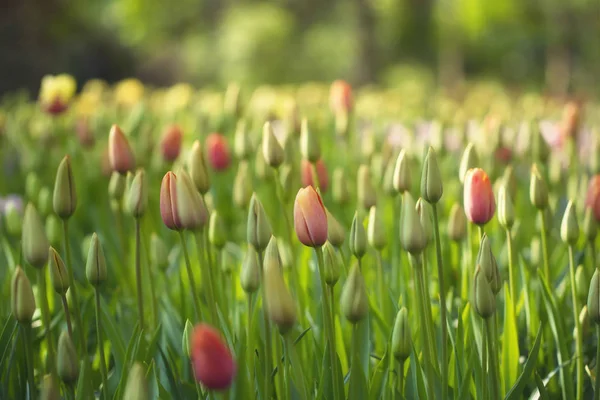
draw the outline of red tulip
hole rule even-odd
[[[467,171],[464,182],[464,210],[467,217],[470,221],[478,225],[483,225],[490,221],[493,217],[496,209],[496,204],[491,182],[487,174],[481,168],[475,168]]]
[[[327,235],[328,229],[326,212],[320,196],[311,185],[307,187],[300,189],[296,197],[294,205],[294,223],[297,236],[301,243],[307,246],[314,247],[321,247],[327,240]]]
[[[182,142],[183,134],[181,129],[178,125],[174,124],[167,127],[164,132],[160,144],[161,154],[163,158],[166,162],[174,162],[180,154]]]
[[[353,106],[353,102],[352,87],[345,81],[341,80],[337,80],[332,83],[330,90],[330,108],[334,114],[343,113],[348,113],[352,110]]]
[[[505,164],[509,163],[512,158],[512,150],[506,146],[502,146],[496,150],[495,155],[496,159],[502,163]]]
[[[322,159],[319,159],[315,164],[316,172],[318,180],[318,184],[320,191],[324,193],[327,191],[328,187],[329,180],[327,168]],[[306,159],[302,159],[301,164],[301,179],[303,187],[312,186],[314,187],[312,167],[310,162]]]
[[[564,108],[560,125],[563,136],[568,137],[576,137],[578,132],[580,123],[581,113],[580,107],[578,103],[574,101],[571,101],[566,104]]]
[[[592,209],[594,216],[597,221],[600,221],[600,175],[594,175],[590,180],[588,185],[588,189],[586,197],[586,206]]]
[[[237,367],[232,355],[229,349],[222,339],[218,331],[212,327],[206,324],[200,324],[195,327],[190,345],[190,355],[195,378],[207,388],[213,390],[220,390],[227,389],[231,384],[235,376]]]
[[[113,171],[123,174],[127,173],[129,171],[133,171],[135,167],[135,160],[134,155],[130,146],[128,140],[121,130],[117,125],[113,125],[110,131],[109,136],[108,148],[110,164]]]
[[[160,192],[160,209],[161,217],[164,223],[169,229],[178,231],[183,228],[176,209],[177,204],[176,175],[170,171],[164,175],[161,185]]]
[[[230,165],[230,153],[228,145],[224,136],[218,133],[212,133],[206,137],[206,145],[208,162],[213,169],[219,171],[225,171]]]
[[[48,113],[52,115],[57,115],[61,114],[67,110],[69,106],[69,104],[64,102],[59,98],[54,98],[50,103],[46,103],[42,105],[43,110]]]

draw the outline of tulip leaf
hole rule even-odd
[[[470,395],[470,385],[472,374],[473,366],[477,363],[476,356],[477,352],[472,350],[468,361],[465,372],[463,376],[460,384],[458,388],[458,394],[457,400],[467,400]]]
[[[369,399],[379,399],[383,397],[384,389],[386,387],[388,374],[389,376],[388,370],[390,363],[390,352],[387,350],[383,357],[376,366],[370,381],[369,384]]]
[[[514,400],[522,398],[522,394],[525,388],[529,382],[531,374],[533,373],[537,362],[538,354],[540,347],[543,330],[543,323],[539,329],[533,346],[529,353],[527,361],[525,363],[523,370],[521,374],[518,378],[515,384],[507,394],[506,396],[506,400]]]
[[[550,396],[547,390],[543,381],[537,372],[536,370],[534,375],[536,383],[538,389],[539,397],[540,400],[549,400]]]
[[[520,354],[519,349],[518,334],[514,312],[513,302],[509,292],[508,285],[505,284],[505,300],[504,321],[504,325],[502,343],[502,352],[501,356],[502,372],[505,393],[509,391],[511,386],[517,380],[519,365],[519,358]]]
[[[12,315],[9,315],[3,327],[2,331],[0,335],[0,349],[3,349],[0,358],[0,371],[2,371],[6,357],[11,346],[9,345],[17,330],[18,326],[17,322]]]

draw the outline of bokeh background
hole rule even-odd
[[[273,1],[243,0],[2,0],[0,7],[0,94],[23,88],[36,95],[43,74],[66,72],[74,75],[80,84],[93,76],[111,82],[132,76],[159,86],[188,82],[199,87],[224,87],[230,80],[251,87],[260,83],[278,84],[345,79],[354,85],[373,84],[393,86],[404,80],[417,78],[458,88],[465,79],[494,79],[517,89],[532,89],[559,94],[578,92],[595,95],[600,69],[600,0],[285,0]]]

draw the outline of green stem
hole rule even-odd
[[[415,287],[418,306],[419,307],[421,326],[421,334],[423,349],[423,363],[425,364],[426,378],[429,398],[434,398],[435,396],[433,381],[434,377],[432,366],[432,351],[429,336],[429,331],[427,319],[427,314],[425,305],[422,280],[423,280],[423,275],[421,270],[423,266],[419,264],[418,258],[414,257],[410,257],[413,263],[413,267],[415,271],[415,276],[417,280]]]
[[[286,352],[289,356],[290,368],[293,373],[297,388],[299,393],[302,400],[308,400],[309,398],[308,391],[305,380],[303,372],[303,368],[298,359],[294,343],[290,332],[285,335],[285,340]]]
[[[264,379],[264,394],[266,399],[271,399],[272,395],[271,374],[273,369],[272,365],[273,361],[272,350],[272,344],[271,325],[266,312],[265,304],[265,295],[264,284],[261,285],[261,289],[263,305],[263,319],[265,335]],[[264,258],[262,249],[259,253],[259,257],[261,281],[263,283],[263,274]]]
[[[197,321],[201,320],[201,310],[199,302],[199,298],[196,290],[196,286],[190,261],[184,234],[183,231],[179,231],[180,238],[185,260],[186,268],[191,289],[192,293],[192,297],[194,306],[195,314]]]
[[[597,338],[596,365],[595,384],[594,399],[596,400],[600,400],[600,325],[598,325],[597,328]]]
[[[499,370],[498,360],[496,348],[496,343],[491,339],[495,337],[494,322],[495,314],[489,318],[485,320],[485,325],[486,335],[488,339],[488,345],[489,359],[488,363],[489,369],[489,378],[491,383],[490,387],[491,395],[492,400],[499,400],[499,387],[500,377],[498,372]]]
[[[251,381],[254,382],[254,358],[253,329],[252,325],[253,307],[253,293],[249,293],[247,301],[248,312],[247,317],[247,362],[249,366]]]
[[[51,319],[47,296],[46,280],[45,271],[45,267],[44,267],[37,270],[38,276],[38,287],[42,318],[44,327],[46,331],[46,337],[48,349],[48,362],[50,365],[49,369],[51,374],[56,378],[56,367],[54,345],[52,338],[51,323]]]
[[[581,325],[579,321],[579,308],[578,303],[575,276],[575,266],[573,246],[569,244],[569,269],[573,307],[573,313],[575,322],[576,336],[576,355],[575,355],[577,362],[576,366],[577,372],[577,392],[576,399],[581,400],[583,397],[583,378],[584,380],[583,363],[582,342]]]
[[[422,264],[417,273],[419,274],[418,283],[421,289],[423,306],[425,312],[424,316],[427,328],[425,333],[428,340],[432,357],[430,361],[437,366],[437,362],[433,357],[436,347],[436,341],[435,341],[433,317],[429,292],[429,289],[427,273],[427,267],[425,251],[422,252]]]
[[[291,400],[292,397],[290,392],[289,381],[289,374],[288,370],[289,370],[288,366],[289,362],[289,355],[286,343],[286,337],[282,335],[281,339],[283,342],[283,350],[284,356],[283,361],[281,366],[283,370],[283,386],[285,394],[283,397],[286,400]]]
[[[63,222],[64,246],[69,282],[69,290],[71,294],[73,311],[79,334],[79,342],[80,350],[85,353],[86,346],[85,331],[79,306],[79,301],[75,282],[74,278],[73,265],[71,261],[71,256],[69,240],[68,220],[64,219]]]
[[[438,269],[439,291],[441,326],[442,354],[440,365],[442,376],[442,398],[447,399],[448,383],[448,371],[447,328],[446,303],[446,295],[444,283],[444,270],[440,237],[437,204],[432,204],[434,221],[434,229],[436,253]]]
[[[144,330],[144,312],[143,301],[144,303],[143,294],[142,278],[141,265],[141,247],[140,226],[140,222],[139,218],[135,218],[135,267],[136,281],[137,295],[138,311],[140,322],[140,326],[141,330]]]
[[[207,300],[210,312],[212,323],[216,326],[218,326],[218,318],[214,293],[212,277],[212,269],[213,269],[208,240],[208,236],[204,230],[201,230],[196,237],[196,242],[198,255],[198,259],[202,276],[202,283],[207,295]],[[205,260],[202,260],[204,256]]]
[[[61,294],[60,296],[63,309],[67,326],[69,337],[73,340],[72,326],[70,314],[67,302],[67,299],[65,294]]]
[[[155,288],[154,279],[154,272],[155,268],[149,260],[150,260],[149,252],[147,243],[149,242],[144,238],[143,242],[143,246],[147,268],[147,272],[151,297],[152,302],[151,303],[152,319],[154,323],[154,327],[157,327],[159,323],[158,318],[158,305]]]
[[[400,395],[400,399],[404,397],[404,365],[405,361],[403,360],[398,362],[398,378],[397,382],[398,386],[398,391]]]
[[[545,277],[549,285],[552,285],[552,282],[550,274],[549,259],[548,247],[547,242],[547,234],[548,234],[547,230],[546,221],[543,210],[539,210],[539,214],[541,221],[541,237],[542,251],[544,270]]]
[[[100,367],[102,379],[102,393],[105,400],[107,399],[107,368],[105,363],[106,359],[105,356],[103,343],[101,326],[100,309],[100,295],[99,291],[95,288],[95,297],[96,319],[96,329],[97,335],[98,347],[100,358]]]
[[[509,282],[510,294],[512,301],[513,310],[513,314],[517,319],[516,309],[516,305],[518,301],[517,296],[515,269],[513,260],[512,241],[512,236],[509,228],[506,229],[506,234],[507,254],[508,262]]]
[[[596,248],[594,239],[589,241],[590,254],[590,258],[592,265],[591,271],[595,270],[598,266],[596,264]]]
[[[384,317],[387,317],[386,306],[387,302],[385,301],[386,297],[385,293],[387,292],[384,277],[382,256],[381,251],[377,250],[376,252],[377,268],[377,275],[379,298],[379,302],[382,313]]]
[[[392,287],[396,296],[399,293],[404,293],[404,279],[401,279],[400,272],[400,253],[399,230],[402,196],[397,194],[393,199],[393,233],[392,237],[394,241],[391,246],[392,254],[391,278],[392,282]]]
[[[473,277],[474,273],[473,245],[473,226],[470,222],[467,225],[467,235],[466,248],[465,255],[463,259],[466,260],[466,266],[467,270],[465,271],[466,275],[463,275],[463,285],[461,288],[461,297],[464,302],[468,301],[469,297],[468,289],[468,285],[469,277]]]
[[[282,361],[283,355],[283,351],[282,346],[281,339],[280,335],[275,335],[275,356],[277,371],[277,399],[283,399],[289,396],[289,392],[286,391],[286,384],[283,370],[285,370],[285,360]]]
[[[484,320],[482,320],[482,325],[481,334],[482,338],[481,347],[481,356],[482,360],[481,364],[482,372],[481,377],[482,375],[482,383],[481,381],[482,389],[483,400],[489,399],[488,382],[489,377],[487,372],[488,366],[488,360],[487,353],[488,355],[487,336],[487,330],[485,326],[486,324]]]
[[[316,191],[320,187],[318,174],[316,168],[316,164],[311,162],[310,164],[311,166],[311,172],[313,184],[313,186],[315,189]]]
[[[26,358],[27,370],[28,381],[30,396],[30,398],[36,398],[36,387],[34,377],[34,368],[33,345],[33,338],[32,329],[30,324],[19,324],[20,328],[22,331],[24,338],[23,345]]]

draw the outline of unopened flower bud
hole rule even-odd
[[[325,164],[322,159],[317,160],[314,165],[304,159],[301,162],[301,179],[303,187],[312,186],[316,188],[318,186],[321,192],[325,193],[327,190],[329,185],[329,181],[328,172]],[[316,177],[319,182],[314,182],[314,172],[316,172]]]
[[[254,247],[257,252],[261,252],[266,249],[272,234],[272,229],[262,204],[255,193],[253,195],[250,202],[247,224],[247,242]]]
[[[241,160],[248,160],[253,151],[252,145],[246,128],[246,122],[243,120],[239,120],[237,124],[235,133],[234,138],[234,152],[237,158]]]
[[[160,149],[161,155],[164,161],[171,163],[175,161],[179,155],[181,150],[182,142],[183,138],[183,134],[182,130],[178,124],[174,124],[167,127],[163,133],[160,144]]]
[[[247,250],[242,263],[242,267],[240,275],[240,279],[241,285],[244,291],[249,294],[256,292],[260,286],[260,266],[257,252],[256,251],[253,246],[248,246]]]
[[[228,388],[232,383],[236,374],[237,366],[229,349],[218,331],[212,327],[206,324],[200,324],[195,327],[190,346],[191,360],[195,378],[205,387],[210,390],[222,390]]]
[[[539,172],[537,165],[534,163],[531,169],[530,186],[530,200],[532,204],[538,209],[542,210],[548,207],[548,191],[546,183]]]
[[[135,170],[135,160],[134,155],[128,140],[122,131],[117,125],[113,125],[109,133],[108,148],[109,160],[112,170],[121,174],[125,174],[129,171]]]
[[[136,173],[130,185],[127,200],[127,208],[129,212],[134,218],[138,219],[142,217],[146,211],[148,199],[147,183],[144,170],[140,168]]]
[[[393,177],[393,185],[396,191],[402,194],[403,193],[411,190],[412,180],[410,168],[410,161],[404,149],[402,149],[399,154],[395,164],[395,167]]]
[[[77,382],[79,375],[79,361],[76,350],[71,338],[67,332],[68,331],[63,331],[59,338],[57,356],[57,369],[58,375],[66,385],[72,385]]]
[[[597,221],[594,216],[592,208],[586,207],[584,216],[583,225],[583,231],[585,236],[587,240],[591,242],[595,241],[598,231]]]
[[[67,219],[71,217],[75,211],[77,204],[77,197],[75,187],[75,183],[72,170],[70,157],[68,155],[64,157],[59,165],[56,176],[53,197],[53,205],[54,211],[61,219]]]
[[[286,285],[283,277],[280,257],[276,239],[272,237],[265,252],[264,265],[264,285],[265,304],[266,312],[269,318],[278,328],[282,336],[286,333],[293,327],[296,322],[296,306]]]
[[[438,164],[436,154],[433,148],[429,147],[428,151],[423,164],[421,179],[421,195],[423,199],[432,204],[436,204],[441,198],[443,194],[443,185],[441,175]]]
[[[342,290],[340,301],[340,306],[342,313],[348,321],[354,324],[358,323],[368,315],[369,309],[369,303],[364,278],[357,264],[354,264],[351,269]]]
[[[384,224],[381,215],[376,206],[370,208],[368,224],[367,233],[368,240],[370,245],[376,249],[380,251],[387,245],[387,237]]]
[[[515,201],[517,194],[518,187],[517,180],[515,174],[514,169],[512,165],[508,165],[505,169],[503,174],[502,181],[503,186],[505,186],[513,202]]]
[[[579,227],[576,215],[576,212],[573,201],[569,201],[562,220],[561,227],[561,238],[563,242],[569,245],[575,245],[579,237]]]
[[[341,268],[343,262],[340,254],[330,242],[328,242],[323,246],[324,266],[324,276],[326,284],[330,286],[334,286],[337,282],[340,276],[340,272]]]
[[[356,211],[353,219],[350,232],[349,243],[350,251],[355,257],[359,259],[363,257],[366,253],[367,249],[367,242],[366,233],[363,224],[362,220],[359,218],[358,211]]]
[[[57,381],[50,373],[44,376],[41,386],[40,400],[61,400],[60,393],[60,387]]]
[[[327,226],[328,228],[327,239],[333,246],[338,248],[342,245],[345,240],[345,236],[346,234],[344,229],[337,219],[326,209],[327,217]]]
[[[466,174],[468,170],[480,167],[479,158],[473,143],[468,143],[463,153],[460,161],[459,170],[459,176],[460,182],[464,184]]]
[[[515,218],[514,206],[513,203],[512,198],[506,185],[502,184],[499,191],[498,198],[498,218],[499,222],[504,228],[509,229],[513,226]]]
[[[434,236],[434,231],[432,210],[430,204],[419,197],[416,204],[415,209],[418,215],[425,234],[427,245],[433,242]]]
[[[205,226],[208,219],[208,211],[204,202],[200,194],[196,189],[191,179],[185,170],[180,170],[177,177],[176,184],[176,192],[175,201],[176,205],[175,212],[177,213],[181,228],[195,231]]]
[[[492,187],[491,182],[487,174],[481,169],[477,168],[467,171],[464,182],[464,209],[466,217],[473,223],[479,225],[484,225],[490,221],[493,217],[496,209],[496,204]]]
[[[357,190],[358,204],[362,207],[367,210],[376,205],[377,201],[377,194],[371,179],[370,170],[368,166],[363,164],[359,167],[357,177]]]
[[[267,121],[264,125],[263,130],[262,149],[264,158],[266,163],[270,166],[274,168],[278,168],[283,162],[285,157],[284,151],[281,145],[275,136],[271,124]]]
[[[588,316],[593,323],[600,324],[600,269],[596,268],[590,283],[588,296],[587,301]]]
[[[23,223],[22,236],[22,251],[24,259],[31,265],[36,268],[42,268],[46,263],[48,259],[48,252],[49,244],[41,218],[33,204],[29,203],[26,207]]]
[[[531,129],[530,146],[533,160],[538,162],[543,163],[547,162],[550,154],[550,150],[548,144],[542,135],[539,123],[535,122],[531,124]]]
[[[222,249],[225,245],[227,241],[227,234],[223,219],[217,211],[214,209],[210,216],[209,225],[209,239],[210,243],[218,249]]]
[[[207,136],[205,141],[207,153],[207,160],[212,169],[216,171],[224,171],[228,169],[231,163],[228,144],[226,138],[219,133],[212,133]]]
[[[233,201],[238,207],[243,209],[248,207],[250,201],[252,197],[253,192],[252,183],[252,178],[250,174],[248,163],[245,161],[241,161],[238,166],[238,170],[234,179],[233,188]]]
[[[17,206],[12,200],[5,205],[5,216],[6,230],[8,234],[14,237],[20,237],[22,233],[23,223],[23,217],[21,212]]]
[[[138,360],[130,368],[124,392],[123,399],[140,400],[149,400],[150,396],[149,391],[145,368],[143,366]]]
[[[69,279],[67,271],[64,262],[56,250],[52,246],[49,249],[49,265],[51,281],[54,289],[58,294],[64,295],[67,291],[69,287]]]
[[[496,300],[489,283],[482,268],[478,265],[475,271],[473,286],[473,309],[484,319],[490,318],[496,312]]]
[[[427,238],[425,232],[415,208],[415,203],[409,192],[406,192],[403,199],[400,226],[400,241],[403,249],[408,252],[414,255],[420,254],[425,248],[427,244]]]
[[[31,323],[36,307],[35,300],[31,284],[23,269],[19,265],[15,269],[11,282],[11,310],[13,315],[17,322],[25,324]]]
[[[466,237],[467,231],[467,220],[463,210],[461,206],[456,202],[451,209],[448,221],[448,226],[447,230],[448,236],[452,241],[458,242],[462,241]]]
[[[271,178],[274,174],[272,169],[266,162],[263,155],[262,151],[256,151],[254,170],[257,177],[261,180],[267,180]]]
[[[328,232],[326,211],[319,193],[311,186],[298,190],[294,205],[294,225],[297,236],[300,242],[306,246],[313,247],[320,247],[326,242]]]
[[[88,252],[86,266],[86,277],[90,284],[96,288],[105,282],[107,278],[107,271],[105,258],[103,250],[97,234],[93,233]]]
[[[308,127],[308,123],[306,119],[303,119],[301,125],[300,147],[300,151],[303,158],[304,159],[314,164],[318,160],[319,160],[321,156],[321,152],[319,143],[318,138]]]
[[[61,245],[63,238],[63,227],[62,222],[57,216],[53,215],[49,215],[46,219],[45,227],[45,231],[50,244],[55,247],[59,247]]]
[[[347,180],[344,169],[339,167],[334,170],[333,176],[332,193],[334,202],[339,205],[343,205],[347,203],[350,197]]]
[[[190,357],[191,353],[190,352],[190,347],[192,336],[194,330],[194,326],[192,324],[189,319],[186,319],[182,339],[182,349],[183,353],[186,357]]]
[[[196,188],[200,193],[204,194],[208,192],[210,188],[210,180],[200,142],[197,139],[193,144],[187,160],[187,167],[191,178]]]
[[[396,317],[392,335],[392,352],[397,361],[402,362],[406,360],[410,356],[412,349],[412,342],[410,329],[408,315],[408,311],[406,307],[402,307],[397,314]]]
[[[108,190],[110,199],[119,202],[123,197],[125,192],[126,184],[126,176],[116,172],[114,172],[111,176],[109,183]]]

